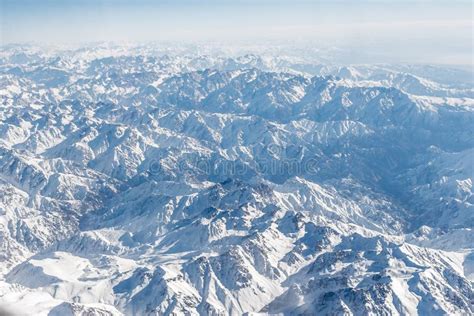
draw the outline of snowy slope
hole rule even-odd
[[[76,49],[45,49],[34,47],[2,47],[0,53],[0,310],[15,314],[56,315],[168,315],[172,314],[239,315],[250,312],[266,314],[431,315],[474,315],[473,189],[474,107],[471,78],[461,70],[436,66],[340,65],[310,57],[262,53],[224,55],[181,46],[171,50],[152,45],[126,46],[104,44]]]

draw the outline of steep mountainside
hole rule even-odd
[[[0,311],[44,315],[169,315],[173,314],[230,315],[258,312],[265,314],[430,315],[474,315],[474,231],[474,104],[472,80],[463,70],[431,66],[321,64],[298,57],[257,55],[229,56],[202,55],[179,51],[164,54],[155,47],[93,47],[74,50],[53,51],[13,46],[0,49]]]

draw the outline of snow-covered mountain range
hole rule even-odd
[[[291,56],[273,52],[239,53],[185,48],[169,49],[152,45],[132,46],[99,45],[74,49],[54,49],[10,45],[0,49],[0,312],[16,315],[239,315],[247,313],[298,315],[474,315],[474,193],[474,81],[471,70],[428,65],[343,65],[330,61],[325,53]]]

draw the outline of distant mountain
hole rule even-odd
[[[14,314],[57,315],[238,315],[249,313],[297,315],[393,315],[459,315],[474,314],[474,231],[474,104],[472,78],[463,70],[438,66],[340,65],[297,56],[258,54],[233,55],[192,53],[188,50],[162,51],[153,46],[99,46],[53,51],[31,47],[3,47],[0,53],[0,309]]]

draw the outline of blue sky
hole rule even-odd
[[[306,42],[343,45],[356,50],[373,52],[388,55],[387,59],[396,59],[409,61],[466,64],[472,63],[472,1],[409,1],[367,0],[363,1],[255,0],[186,0],[182,1],[122,0],[80,0],[76,1],[58,0],[1,0],[1,43],[33,42],[48,43],[71,43],[101,41],[156,41],[165,40],[188,41],[226,41],[295,40]]]

